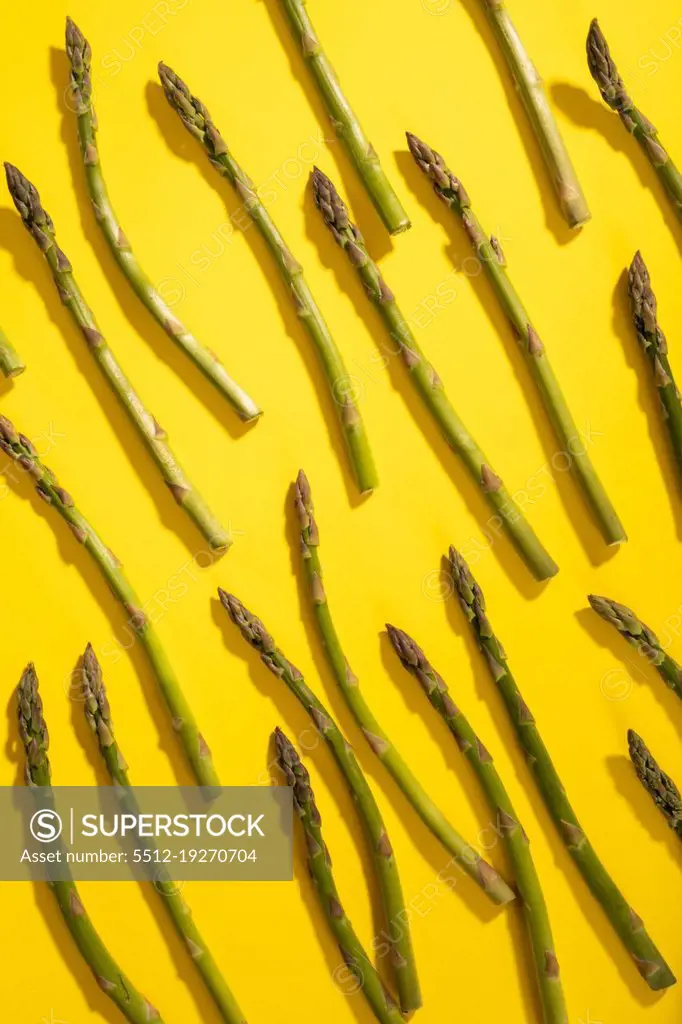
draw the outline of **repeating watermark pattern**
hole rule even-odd
[[[599,686],[602,693],[609,701],[621,701],[627,699],[633,693],[636,679],[645,684],[647,680],[647,675],[642,666],[642,659],[648,666],[649,660],[645,652],[629,646],[628,651],[636,651],[639,660],[635,660],[631,657],[623,657],[627,668],[621,665],[617,665],[607,670],[602,676],[599,682]],[[663,621],[663,628],[655,631],[662,649],[666,651],[671,646],[682,630],[682,604],[676,610]]]
[[[656,44],[652,46],[638,58],[637,66],[641,71],[646,71],[648,77],[655,75],[674,55],[679,50],[682,43],[682,16],[662,34]],[[659,48],[662,52],[658,53]]]
[[[591,1017],[591,1012],[588,1008],[585,1012],[585,1017],[578,1018],[578,1024],[603,1024],[603,1022],[595,1019]]]
[[[454,7],[455,0],[421,0],[422,7],[429,15],[441,16],[450,12]]]
[[[141,51],[149,40],[156,38],[167,28],[169,23],[189,5],[190,0],[158,0],[147,12],[126,34],[115,47],[105,53],[97,63],[97,67],[109,78],[116,77]]]
[[[59,1018],[55,1017],[55,1013],[54,1009],[50,1009],[50,1013],[49,1018],[44,1015],[41,1019],[40,1024],[67,1024],[67,1021]]]

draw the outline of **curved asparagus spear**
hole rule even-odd
[[[434,192],[460,217],[473,248],[489,278],[502,308],[517,335],[531,372],[558,440],[562,446],[605,540],[610,545],[626,542],[627,537],[615,511],[593,467],[546,353],[545,348],[509,278],[498,242],[492,237],[488,239],[472,209],[468,195],[460,182],[447,167],[442,157],[412,134],[407,133],[409,148],[417,164],[433,183]]]
[[[591,22],[587,40],[587,55],[589,70],[599,88],[603,99],[619,116],[626,129],[639,143],[669,195],[678,217],[682,217],[682,176],[659,139],[657,129],[634,104],[626,89],[611,56],[608,45],[597,20]]]
[[[202,498],[184,474],[168,443],[166,433],[146,407],[128,379],[100,331],[93,314],[87,305],[73,276],[71,264],[57,244],[53,222],[42,206],[37,190],[12,164],[5,163],[8,189],[25,226],[33,237],[46,259],[62,301],[69,310],[82,333],[86,344],[139,433],[177,503],[187,512],[214,550],[223,552],[231,543],[231,538],[212,513]]]
[[[421,1006],[421,998],[409,928],[395,856],[378,806],[353,750],[328,712],[309,687],[299,671],[277,647],[261,621],[249,612],[236,597],[219,588],[218,593],[224,608],[247,642],[259,652],[266,667],[282,680],[302,704],[330,749],[354,799],[355,805],[369,844],[380,887],[386,922],[386,940],[391,946],[393,967],[402,1010],[406,1013]]]
[[[667,340],[657,321],[657,300],[651,286],[649,273],[639,250],[635,255],[630,267],[628,281],[632,315],[636,333],[653,373],[653,378],[659,397],[678,467],[682,470],[682,400],[674,379],[668,356]]]
[[[305,836],[309,869],[319,900],[344,962],[354,974],[364,995],[381,1024],[404,1024],[403,1017],[373,966],[345,913],[333,877],[331,859],[322,835],[320,815],[311,786],[309,774],[292,744],[280,729],[276,729],[274,735],[279,766],[293,792],[294,804]]]
[[[64,920],[81,954],[91,971],[99,987],[112,1001],[131,1024],[148,1024],[151,1020],[162,1024],[160,1014],[136,989],[111,956],[92,924],[74,882],[61,880],[48,883]],[[49,740],[34,665],[28,665],[17,688],[19,732],[26,756],[26,785],[48,789],[51,785],[51,772],[48,754]]]
[[[604,620],[614,626],[637,651],[643,657],[653,665],[666,684],[678,696],[682,700],[682,667],[671,657],[667,655],[656,634],[636,616],[634,612],[626,606],[601,596],[588,595],[589,604]]]
[[[185,126],[205,149],[212,165],[234,188],[272,253],[279,269],[290,290],[291,297],[299,317],[308,331],[315,346],[335,402],[353,470],[361,494],[372,491],[377,486],[377,474],[366,433],[352,389],[352,383],[339,350],[305,280],[302,268],[291,252],[249,178],[235,160],[203,104],[191,94],[187,86],[168,66],[160,63],[159,75],[168,102],[179,115]]]
[[[484,596],[461,555],[451,546],[449,554],[451,574],[456,594],[503,700],[520,745],[526,756],[528,767],[533,776],[565,847],[632,958],[639,972],[651,989],[658,990],[675,984],[675,977],[646,931],[643,922],[626,900],[600,860],[585,834],[569,801],[560,778],[540,734],[531,711],[525,702],[511,673],[503,647],[495,635],[487,617]]]
[[[209,787],[220,786],[213,764],[209,748],[202,736],[173,669],[147,616],[135,591],[124,573],[120,562],[76,506],[70,494],[60,486],[53,472],[43,464],[29,439],[16,431],[12,423],[5,416],[0,416],[0,449],[34,479],[37,494],[56,510],[69,526],[77,541],[83,545],[93,559],[113,594],[119,600],[129,617],[129,622],[146,653],[173,721],[173,725],[199,785]]]
[[[281,0],[295,37],[301,46],[302,54],[311,72],[337,135],[346,148],[379,215],[388,231],[394,235],[410,228],[410,221],[380,164],[379,157],[363,130],[342,90],[335,71],[324,51],[308,15],[306,0]]]
[[[524,47],[509,14],[504,0],[480,0],[487,15],[512,75],[539,144],[556,192],[563,215],[570,227],[579,227],[590,219],[590,212],[572,163],[544,89],[542,79]]]
[[[295,504],[300,523],[302,559],[318,629],[328,660],[343,696],[370,747],[394,779],[424,823],[458,862],[462,863],[495,903],[502,904],[514,899],[516,895],[493,868],[461,837],[441,811],[434,803],[384,731],[365,700],[356,677],[346,659],[332,619],[323,583],[322,567],[319,555],[319,535],[309,484],[304,472],[300,471],[297,478]]]
[[[682,795],[674,782],[660,767],[639,735],[630,729],[628,733],[629,754],[638,777],[640,781],[666,819],[671,829],[682,839]]]
[[[91,76],[91,47],[71,18],[66,19],[66,49],[71,65],[70,85],[77,117],[78,133],[89,195],[93,205],[97,221],[115,259],[137,295],[168,336],[182,348],[195,364],[232,405],[242,420],[249,421],[258,417],[261,411],[250,398],[229,375],[215,354],[200,343],[177,318],[156,289],[138,262],[112,208],[102,171],[96,135],[98,125],[92,97]]]
[[[446,395],[442,382],[434,368],[427,360],[382,276],[379,267],[372,259],[356,226],[350,221],[348,211],[330,179],[316,168],[311,179],[316,204],[337,243],[343,248],[360,277],[367,293],[376,306],[392,338],[397,344],[412,382],[451,448],[459,455],[474,481],[507,530],[512,541],[537,580],[544,580],[556,574],[558,568],[535,535],[522,512],[455,411]]]
[[[4,332],[0,328],[0,371],[5,377],[12,378],[17,376],[24,372],[27,367],[8,339]]]
[[[203,981],[215,1002],[222,1018],[228,1024],[246,1024],[245,1019],[216,962],[193,920],[191,910],[165,869],[164,864],[159,863],[153,884]],[[81,660],[81,678],[86,720],[97,738],[100,751],[114,786],[118,786],[126,795],[121,797],[121,805],[125,813],[139,814],[139,807],[130,789],[128,767],[115,738],[108,699],[103,680],[101,667],[92,647],[89,643]],[[156,850],[153,840],[139,840],[145,843],[147,849]]]
[[[433,707],[446,723],[462,752],[474,769],[495,819],[494,830],[502,835],[517,884],[526,920],[542,1008],[543,1024],[567,1024],[568,1018],[548,912],[539,879],[530,850],[529,840],[517,816],[504,784],[495,767],[492,757],[451,697],[445,683],[413,639],[401,630],[387,624],[388,634],[402,664],[420,683]]]

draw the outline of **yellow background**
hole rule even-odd
[[[534,584],[505,539],[472,559],[499,634],[587,832],[679,976],[682,970],[680,845],[637,782],[627,760],[626,729],[635,727],[680,782],[680,705],[654,672],[585,606],[589,590],[629,602],[680,656],[680,493],[650,384],[630,326],[622,273],[639,246],[649,264],[674,362],[682,375],[680,231],[649,165],[600,99],[586,68],[583,45],[590,17],[598,13],[622,73],[674,152],[682,91],[680,6],[671,0],[542,5],[515,0],[511,13],[544,76],[595,218],[577,238],[564,228],[504,65],[475,0],[411,0],[312,4],[310,14],[414,224],[391,245],[325,119],[275,0],[177,0],[155,7],[141,0],[104,4],[75,0],[68,10],[92,42],[103,167],[115,207],[145,270],[180,300],[174,309],[264,408],[263,421],[247,430],[137,303],[102,242],[87,201],[73,115],[63,106],[67,80],[61,4],[5,5],[0,42],[3,107],[2,153],[36,183],[82,286],[120,360],[163,424],[194,483],[237,536],[228,557],[207,567],[206,546],[171,498],[61,305],[38,251],[6,197],[0,212],[0,321],[30,366],[24,377],[2,387],[2,409],[29,436],[55,431],[47,460],[127,567],[181,676],[226,784],[262,782],[270,730],[279,723],[294,737],[308,725],[303,710],[242,641],[214,600],[218,584],[230,589],[258,614],[338,716],[372,780],[396,850],[407,900],[413,900],[413,935],[424,993],[423,1023],[539,1020],[519,911],[495,912],[468,879],[428,900],[436,873],[449,861],[360,738],[327,672],[303,597],[289,489],[299,465],[309,474],[317,505],[328,594],[350,660],[385,727],[455,824],[472,842],[489,819],[474,778],[412,679],[401,672],[380,630],[390,620],[420,641],[495,757],[530,836],[550,909],[572,1024],[680,1020],[681,991],[654,996],[641,981],[549,825],[454,600],[443,601],[437,571],[446,545],[482,546],[486,507],[415,401],[400,368],[380,364],[381,326],[313,208],[305,184],[312,159],[335,178],[459,411],[513,491],[541,472],[545,490],[526,511],[563,571],[547,587]],[[111,650],[126,639],[124,618],[82,550],[15,469],[1,493],[3,688],[9,711],[1,783],[19,781],[12,691],[27,660],[38,665],[50,728],[55,784],[105,781],[69,688],[69,673],[88,640],[102,655],[119,740],[139,784],[189,782],[144,658]],[[372,1020],[360,996],[347,1001],[329,977],[339,959],[308,884],[300,850],[293,884],[190,885],[185,892],[251,1023]],[[606,551],[568,476],[547,468],[556,447],[511,336],[484,281],[451,272],[470,254],[464,237],[405,154],[403,130],[411,129],[442,151],[463,181],[484,224],[501,238],[516,285],[532,311],[581,428],[592,433],[590,452],[631,536],[626,548]],[[362,392],[362,408],[382,484],[371,500],[356,503],[327,393],[310,346],[255,228],[220,241],[237,200],[166,105],[154,74],[160,57],[172,65],[206,103],[247,173],[276,192],[270,210],[295,251]],[[3,1017],[22,1024],[120,1019],[91,980],[45,890],[4,884],[2,890]],[[160,907],[137,886],[82,885],[85,902],[115,956],[170,1022],[218,1021]],[[351,806],[327,750],[317,747],[308,758],[346,909],[366,944],[373,932],[367,859]],[[444,281],[457,295],[427,316],[428,299]],[[178,575],[188,586],[169,603],[162,592]],[[506,871],[502,849],[488,855]]]

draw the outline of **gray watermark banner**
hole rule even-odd
[[[138,787],[126,789],[108,785],[104,787],[0,787],[0,881],[53,881],[84,880],[126,881],[144,879],[167,885],[172,879],[215,881],[286,881],[292,879],[292,794],[289,787],[234,787],[207,790],[196,787]]]

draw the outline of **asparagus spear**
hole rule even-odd
[[[562,213],[570,227],[579,227],[590,219],[590,212],[575,171],[544,89],[542,79],[524,47],[509,14],[504,0],[481,0],[481,4],[489,20],[510,70],[537,139],[558,198]]]
[[[629,754],[640,782],[650,795],[656,805],[665,817],[671,829],[682,839],[682,795],[674,782],[660,767],[639,735],[630,729],[628,733]]]
[[[484,596],[461,555],[452,546],[449,553],[450,567],[454,589],[505,705],[519,743],[526,756],[527,763],[565,847],[632,958],[639,972],[651,989],[660,990],[675,983],[675,977],[646,931],[642,921],[625,899],[592,847],[574,812],[550,755],[542,740],[534,718],[511,673],[503,647],[495,635],[487,617]]]
[[[603,99],[619,116],[626,129],[638,142],[652,165],[671,200],[678,217],[682,217],[682,176],[661,142],[656,128],[634,104],[625,87],[611,56],[608,45],[597,20],[591,22],[587,40],[587,55],[589,70],[599,88]]]
[[[4,332],[0,329],[0,371],[6,377],[10,378],[15,377],[23,373],[26,368],[26,366],[8,339]]]
[[[324,51],[307,12],[307,0],[281,0],[296,39],[300,44],[302,54],[314,79],[337,136],[345,146],[382,221],[390,234],[395,235],[410,228],[410,221],[380,164],[379,157],[363,130],[342,90],[335,71]]]
[[[432,706],[444,720],[455,738],[460,749],[471,764],[485,794],[491,811],[496,817],[495,829],[503,838],[517,883],[526,920],[540,997],[544,1024],[567,1024],[568,1019],[549,917],[540,882],[530,851],[529,840],[518,818],[503,782],[494,765],[492,757],[450,695],[446,684],[411,637],[391,625],[387,625],[388,634],[402,664],[421,684]]]
[[[184,82],[166,64],[160,63],[159,75],[168,102],[179,115],[185,126],[205,149],[213,166],[234,188],[269,248],[288,287],[298,315],[308,331],[315,346],[335,402],[356,481],[361,493],[371,492],[377,486],[377,475],[369,444],[342,356],[314,300],[299,264],[288,247],[251,181],[234,158],[201,101],[192,95]]]
[[[588,595],[589,604],[604,620],[614,626],[637,651],[643,657],[653,665],[666,684],[678,696],[682,700],[682,667],[671,657],[667,655],[656,634],[638,618],[630,608],[607,598],[595,595]]]
[[[294,803],[305,837],[310,872],[320,903],[345,963],[354,974],[377,1019],[383,1024],[404,1024],[404,1019],[366,953],[341,903],[332,872],[332,862],[322,835],[321,818],[311,786],[309,773],[303,765],[295,748],[280,729],[276,729],[274,735],[279,766],[293,792]]]
[[[657,389],[676,460],[682,470],[682,399],[676,385],[668,357],[668,347],[666,338],[657,321],[657,300],[651,286],[649,273],[639,250],[630,265],[628,281],[632,315],[636,333],[652,370],[654,383]]]
[[[60,486],[53,472],[42,463],[36,450],[28,438],[16,431],[12,423],[4,416],[0,416],[0,449],[34,479],[37,494],[58,512],[70,528],[77,541],[82,544],[93,559],[113,594],[119,600],[129,617],[129,622],[146,653],[171,716],[174,728],[198,783],[204,787],[220,786],[212,761],[210,750],[201,734],[178,680],[155,631],[144,611],[138,596],[128,580],[119,561],[78,508],[70,494]]]
[[[468,870],[496,903],[502,904],[514,899],[515,894],[493,868],[460,836],[430,797],[392,743],[366,702],[356,677],[346,659],[332,619],[323,583],[322,567],[319,555],[319,533],[309,484],[304,472],[300,471],[297,479],[295,504],[300,523],[302,557],[317,625],[326,655],[342,694],[356,721],[373,751],[394,779],[424,823],[455,859],[466,865]]]
[[[147,1024],[151,1021],[162,1023],[159,1013],[136,989],[111,956],[91,922],[75,884],[72,880],[48,882],[69,931],[101,990],[113,1001],[125,1018],[133,1024]],[[49,740],[35,668],[31,663],[25,670],[17,689],[19,732],[26,756],[26,782],[28,786],[51,789],[51,770],[48,754]]]
[[[462,184],[447,167],[442,157],[412,134],[407,133],[409,148],[418,166],[431,179],[435,192],[461,219],[470,241],[488,276],[502,308],[521,342],[521,347],[557,437],[590,506],[606,542],[611,545],[624,542],[627,538],[619,519],[593,467],[546,353],[545,348],[509,278],[498,242],[492,236],[489,241],[471,207],[469,198]]]
[[[244,391],[229,375],[215,354],[200,343],[177,318],[152,283],[138,262],[112,208],[103,175],[96,136],[98,124],[93,102],[91,80],[91,47],[71,18],[66,19],[66,50],[71,66],[70,84],[77,117],[78,132],[88,191],[100,227],[115,259],[137,295],[169,337],[179,345],[196,365],[232,405],[242,420],[249,421],[258,417],[261,411]]]
[[[144,405],[99,329],[92,312],[87,305],[73,276],[71,263],[57,244],[53,222],[42,206],[37,190],[12,164],[5,163],[8,190],[26,227],[35,240],[46,259],[62,301],[69,310],[82,333],[88,347],[110,385],[125,409],[161,472],[164,480],[176,501],[192,519],[214,550],[223,552],[231,543],[230,537],[184,474],[167,441],[167,434]]]
[[[307,711],[320,733],[329,746],[351,792],[369,844],[380,888],[387,928],[386,940],[391,946],[392,960],[401,1008],[406,1013],[420,1007],[421,999],[409,928],[395,856],[378,806],[353,750],[328,712],[309,687],[300,672],[277,647],[261,621],[249,612],[235,596],[218,589],[219,597],[226,611],[247,642],[259,652],[265,665],[286,684]]]
[[[193,920],[190,909],[161,862],[153,885],[186,947],[201,977],[217,1006],[221,1017],[228,1024],[246,1024],[245,1019],[216,962]],[[115,737],[108,699],[100,665],[92,646],[88,644],[81,662],[81,678],[86,720],[97,738],[100,751],[114,786],[120,787],[122,794],[122,807],[125,813],[139,814],[139,807],[132,793],[128,773],[128,767]],[[153,841],[144,840],[147,849],[157,850]]]
[[[535,535],[522,512],[455,411],[445,393],[440,377],[426,358],[381,274],[379,267],[372,259],[356,226],[350,221],[348,211],[331,181],[316,167],[311,180],[316,204],[337,242],[345,251],[361,279],[367,293],[378,309],[392,338],[396,341],[410,377],[449,445],[461,458],[477,486],[489,503],[533,574],[539,580],[547,579],[557,572],[558,568]]]

